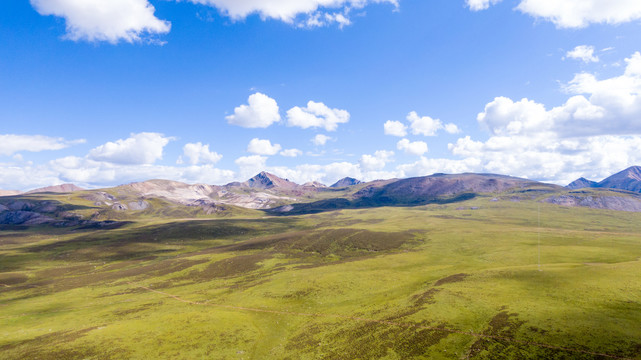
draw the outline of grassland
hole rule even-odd
[[[41,227],[0,230],[0,359],[488,359],[574,359],[641,358],[641,214],[564,207],[527,200],[517,201],[479,197],[465,202],[424,206],[343,210],[302,216],[268,217],[253,211],[226,218],[178,219],[148,214],[129,221],[125,226],[106,230]]]

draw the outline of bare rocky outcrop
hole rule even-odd
[[[130,202],[127,204],[129,209],[132,210],[137,211],[144,210],[150,207],[150,205],[147,201],[141,200],[134,202]]]
[[[581,194],[567,194],[551,197],[544,200],[545,202],[561,206],[576,207],[586,207],[596,209],[604,209],[620,211],[641,212],[641,197],[633,194],[626,196],[622,196],[615,194],[608,194],[606,192],[599,194],[595,193]]]
[[[112,209],[118,211],[124,211],[128,210],[128,209],[127,205],[119,203],[115,203],[117,204],[112,205]]]

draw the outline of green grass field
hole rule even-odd
[[[109,230],[38,228],[0,230],[0,359],[516,359],[576,359],[641,358],[641,214],[562,207],[530,201],[492,200],[482,197],[456,204],[346,210],[293,217],[265,217],[259,212],[240,213],[235,217],[184,220],[143,216],[122,227]]]

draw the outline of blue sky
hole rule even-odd
[[[316,180],[329,184],[346,175],[366,180],[426,175],[436,172],[493,172],[564,184],[582,175],[597,180],[641,161],[641,4],[622,0],[567,0],[562,7],[555,0],[297,0],[201,0],[197,1],[115,0],[31,0],[0,3],[0,189],[26,189],[68,182],[91,188],[157,178],[216,184],[245,179],[264,169],[300,183]]]

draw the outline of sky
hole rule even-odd
[[[25,190],[68,182],[91,189],[159,178],[194,183],[219,184],[245,180],[264,170],[299,183],[318,181],[328,185],[348,175],[365,181],[444,173],[482,172],[504,174],[564,185],[582,176],[596,181],[641,162],[641,4],[636,0],[115,0],[12,0],[0,2],[0,189]]]

